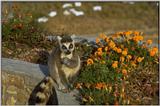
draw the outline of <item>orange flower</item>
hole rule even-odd
[[[143,36],[139,36],[139,40],[143,41],[141,40],[143,40]]]
[[[128,48],[124,48],[124,51],[128,51]]]
[[[99,90],[102,90],[100,89],[105,88],[106,84],[104,83],[103,83],[99,82],[101,83],[96,83],[95,88]]]
[[[77,83],[76,85],[76,89],[81,89],[82,87],[82,83]]]
[[[127,55],[127,59],[129,60],[133,57],[131,55]]]
[[[109,42],[109,47],[112,48],[114,48],[116,46],[114,42],[112,41]]]
[[[137,66],[135,62],[133,60],[131,63],[131,66],[136,67]]]
[[[126,56],[127,55],[127,51],[125,49],[123,52],[122,50],[122,55]]]
[[[106,45],[105,49],[106,53],[108,51],[108,47]]]
[[[158,52],[158,48],[157,47],[153,47],[155,48],[151,49],[157,53]]]
[[[120,58],[120,62],[124,62],[125,59],[122,55]]]
[[[122,73],[123,75],[127,75],[127,70],[126,69],[122,69]]]
[[[98,48],[96,52],[95,51],[95,56],[98,56],[96,55],[101,56],[102,56],[102,52],[103,54],[102,49],[103,48]]]
[[[103,33],[102,33],[98,36],[102,39],[105,39],[106,37],[107,36]]]
[[[117,48],[117,53],[121,53],[122,52],[121,48]]]
[[[147,40],[147,42],[145,42],[149,45],[152,44],[152,40]]]
[[[102,48],[98,48],[97,50],[98,52],[102,52]]]
[[[98,51],[100,52],[97,52],[98,56],[102,56],[102,52]]]
[[[100,51],[96,51],[95,54],[95,56],[102,56],[102,52]]]
[[[123,35],[125,33],[121,32],[119,32],[115,34],[119,35]]]
[[[157,53],[153,50],[150,51],[150,56],[152,57]]]
[[[87,65],[90,65],[94,63],[92,59],[90,57],[87,61]]]
[[[100,40],[99,38],[96,38],[96,42],[97,44],[101,41]]]
[[[113,63],[112,66],[113,68],[117,68],[119,66],[115,63]]]
[[[109,42],[109,38],[107,36],[105,39],[105,42]]]
[[[113,49],[114,51],[118,51],[116,50],[119,48],[115,47]]]
[[[123,33],[126,35],[127,36],[133,33],[132,31],[128,31]]]
[[[133,37],[133,40],[137,42],[141,40],[143,40],[143,36],[137,35]]]
[[[134,32],[135,35],[139,35],[141,33],[137,31]]]
[[[143,57],[138,57],[137,60],[139,62],[140,62],[145,58]]]
[[[113,68],[117,68],[118,66],[118,61],[114,61],[112,65]]]

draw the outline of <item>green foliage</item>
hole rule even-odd
[[[113,34],[113,36],[108,38],[103,34],[100,35],[100,38],[96,38],[97,48],[93,49],[90,53],[92,54],[88,54],[88,59],[85,64],[81,71],[80,75],[78,79],[76,87],[80,90],[81,96],[82,104],[134,104],[146,104],[146,102],[144,102],[143,97],[147,97],[147,96],[151,97],[154,95],[150,94],[150,95],[146,94],[146,89],[145,91],[144,83],[155,84],[158,79],[158,67],[157,58],[158,60],[157,54],[152,54],[152,51],[158,52],[158,48],[152,47],[149,43],[152,41],[143,41],[143,36],[138,32],[127,31],[129,32],[122,32],[115,34],[116,36],[115,38]],[[140,100],[136,98],[135,94],[140,96]],[[136,89],[138,88],[142,89],[138,91],[133,90]],[[153,86],[152,89],[154,89]]]

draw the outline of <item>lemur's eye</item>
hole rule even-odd
[[[66,46],[62,45],[62,49],[67,49]]]
[[[69,47],[69,49],[72,49],[73,48],[73,44],[70,44]]]

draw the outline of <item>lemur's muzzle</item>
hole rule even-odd
[[[66,54],[68,55],[71,54],[71,51],[67,50]]]

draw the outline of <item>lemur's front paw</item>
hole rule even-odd
[[[68,60],[69,62],[69,59],[65,57],[66,58],[63,58],[61,62],[62,62],[62,64],[68,65],[69,64]]]

